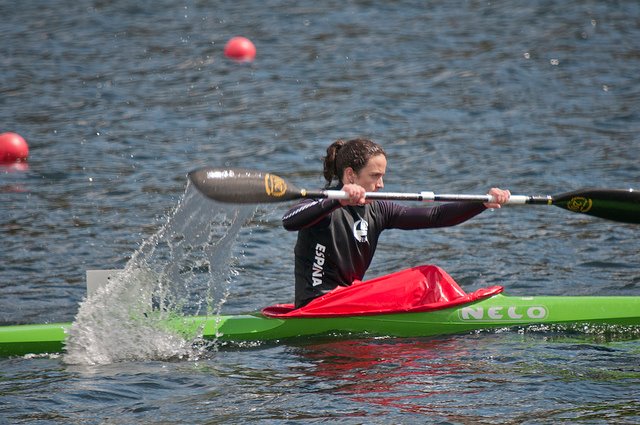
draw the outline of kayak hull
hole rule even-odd
[[[66,335],[66,329],[70,327],[71,323],[55,323],[53,324],[37,324],[6,326],[0,327],[0,356],[4,357],[11,356],[32,354],[55,353],[63,352]]]
[[[502,328],[524,327],[534,325],[565,325],[577,330],[583,325],[611,325],[621,327],[640,326],[640,297],[624,296],[579,297],[561,296],[517,297],[499,294],[475,302],[442,309],[422,312],[318,318],[270,318],[258,313],[222,316],[196,316],[176,318],[162,322],[166,329],[190,339],[199,336],[212,340],[236,342],[251,341],[269,341],[328,335],[337,335],[407,337],[426,337],[453,334],[462,334],[475,331]],[[28,354],[59,353],[64,351],[64,343],[70,323],[0,326],[0,356],[15,356]]]
[[[220,340],[269,340],[331,334],[363,334],[398,337],[425,337],[441,335],[466,333],[481,330],[539,325],[579,325],[586,324],[597,325],[640,326],[640,297],[513,297],[499,294],[490,298],[467,304],[439,310],[422,312],[323,318],[301,318],[273,319],[258,315],[236,316],[221,316],[217,322],[200,318],[187,318],[192,326],[204,326],[204,335],[210,337],[218,334]]]

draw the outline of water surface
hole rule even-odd
[[[0,171],[0,324],[73,321],[84,298],[86,269],[123,269],[153,235],[158,233],[187,192],[186,172],[204,165],[249,167],[275,171],[302,186],[321,187],[321,157],[326,146],[338,137],[367,136],[383,144],[390,156],[385,190],[483,194],[491,186],[503,186],[518,194],[554,194],[587,186],[640,189],[637,153],[640,147],[639,4],[633,1],[503,2],[298,2],[114,1],[28,1],[0,4],[0,130],[22,133],[31,147],[28,172]],[[383,423],[636,423],[640,420],[638,339],[537,330],[500,332],[415,340],[374,339],[315,341],[211,351],[198,358],[146,358],[100,365],[73,364],[60,357],[2,359],[0,418],[9,423]],[[498,283],[515,295],[639,295],[638,227],[575,214],[555,207],[535,206],[488,211],[459,227],[427,231],[385,233],[368,277],[431,262],[445,268],[467,291]],[[255,216],[238,234],[228,267],[227,291],[221,311],[233,314],[292,299],[293,234],[285,232],[278,222],[287,205],[260,206]],[[245,35],[256,43],[258,55],[252,64],[238,64],[222,57],[224,43],[234,35]]]

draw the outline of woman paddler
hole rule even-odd
[[[356,139],[348,141],[337,140],[328,147],[324,163],[324,176],[327,182],[326,188],[345,191],[350,197],[346,200],[318,200],[306,199],[297,204],[284,215],[283,224],[286,230],[299,231],[295,248],[295,307],[298,308],[339,286],[348,286],[357,279],[361,281],[372,260],[381,231],[392,228],[405,230],[452,226],[462,223],[489,208],[499,208],[510,199],[510,191],[492,187],[488,193],[494,197],[496,203],[447,203],[431,207],[408,207],[394,202],[365,199],[365,192],[374,192],[383,188],[387,162],[386,154],[381,146],[367,139]],[[333,180],[337,180],[337,186],[331,187]]]

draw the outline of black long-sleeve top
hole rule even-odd
[[[389,201],[374,201],[363,206],[354,206],[342,207],[338,200],[323,200],[303,200],[287,212],[282,219],[284,228],[291,231],[299,231],[295,251],[295,306],[300,307],[315,298],[339,286],[348,286],[355,280],[361,280],[372,261],[381,232],[386,229],[402,229],[406,230],[452,226],[468,220],[486,209],[483,204],[457,203],[449,203],[431,207],[408,207]]]

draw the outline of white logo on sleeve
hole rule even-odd
[[[353,234],[356,241],[363,243],[368,242],[368,223],[364,219],[360,219],[354,223],[353,228]]]

